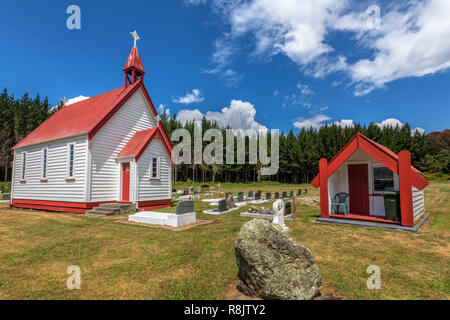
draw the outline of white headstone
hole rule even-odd
[[[283,229],[284,230],[288,230],[288,228],[285,224],[284,222],[285,204],[280,198],[279,200],[275,201],[273,205],[273,209],[274,215],[273,223],[276,224],[280,225]]]

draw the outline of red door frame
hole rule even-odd
[[[349,183],[350,205],[350,212],[354,214],[370,215],[369,197],[368,172],[368,164],[353,164],[348,166],[348,179]]]
[[[129,162],[127,163],[122,163],[122,196],[121,201],[125,202],[129,202],[130,198],[130,164]]]

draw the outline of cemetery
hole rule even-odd
[[[4,284],[1,293],[5,297],[24,298],[25,294],[43,298],[78,299],[101,298],[185,299],[249,299],[253,296],[281,299],[310,299],[317,296],[344,299],[414,299],[425,297],[439,299],[449,295],[441,285],[446,281],[445,271],[449,261],[446,251],[448,215],[445,194],[449,192],[446,184],[431,184],[425,191],[427,213],[433,217],[432,223],[428,222],[416,233],[394,230],[315,222],[320,215],[320,192],[311,185],[292,185],[264,182],[257,184],[210,184],[210,189],[202,188],[200,183],[180,184],[174,185],[172,206],[148,211],[119,213],[114,215],[89,218],[73,213],[54,213],[16,209],[10,211],[5,206],[1,209],[0,222],[4,231],[2,240],[5,245],[0,261],[0,271],[15,281]],[[76,259],[82,268],[87,268],[96,275],[89,283],[89,290],[60,291],[57,286],[66,273],[47,274],[38,271],[44,269],[57,270],[60,258],[50,259],[36,255],[38,251],[58,254],[63,259]],[[383,266],[384,290],[366,290],[366,269],[369,262],[375,260]],[[256,277],[247,263],[251,261],[254,268],[261,264],[256,252],[264,252],[269,264],[284,276],[276,278],[266,273]],[[300,272],[310,267],[310,284],[301,291],[292,290],[290,279],[303,279],[305,275]],[[290,254],[281,256],[282,264],[276,262],[277,248],[286,246],[302,259],[296,261]],[[268,198],[270,192],[272,201],[232,208],[242,200],[247,201],[253,197]],[[26,293],[25,287],[34,281],[47,281],[52,279],[45,292],[36,287]],[[427,278],[418,278],[415,270],[410,274],[397,272],[412,267],[428,274]],[[178,199],[193,186],[199,199]],[[219,202],[215,214],[202,213],[211,208],[208,198]],[[63,238],[47,238],[46,233],[62,233]],[[110,292],[104,294],[103,282],[110,282]],[[261,229],[272,246],[259,236]],[[13,242],[17,251],[7,249]],[[270,287],[257,285],[264,282],[271,283]],[[295,204],[289,196],[292,190],[295,197]],[[34,268],[24,268],[32,260]],[[384,243],[374,250],[373,243]],[[287,198],[277,199],[284,191]],[[289,266],[303,266],[295,271]],[[54,250],[63,245],[64,251]],[[249,252],[248,248],[259,248]]]

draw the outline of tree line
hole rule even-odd
[[[292,129],[287,133],[281,133],[279,138],[280,144],[279,154],[280,160],[278,173],[273,176],[260,176],[261,165],[248,164],[249,139],[246,139],[246,164],[199,165],[195,164],[182,164],[175,166],[173,181],[184,181],[189,180],[195,182],[217,181],[228,182],[248,182],[266,180],[288,183],[297,183],[310,182],[318,173],[320,159],[325,158],[330,161],[349,141],[354,135],[358,132],[398,153],[403,150],[410,150],[413,165],[423,172],[446,174],[450,174],[450,138],[436,138],[434,133],[428,135],[434,139],[429,138],[417,130],[413,131],[408,123],[402,126],[389,126],[381,127],[373,123],[367,126],[357,123],[352,127],[342,127],[335,124],[326,124],[318,129],[310,128],[303,128],[296,134]],[[184,128],[190,132],[192,150],[194,143],[194,122],[188,122],[183,124],[178,120],[176,114],[170,116],[166,112],[160,116],[170,138],[173,131],[180,128]],[[208,120],[204,117],[201,121],[203,132],[210,128],[221,129],[224,138],[226,128],[220,128],[216,122]],[[203,142],[204,147],[210,142]],[[268,133],[268,141],[272,137]],[[270,141],[267,147],[270,151]],[[443,131],[449,134],[450,130]]]
[[[381,128],[373,123],[367,126],[358,123],[351,127],[340,127],[334,124],[322,126],[318,129],[308,128],[303,129],[296,133],[291,130],[287,133],[280,133],[280,160],[278,173],[273,176],[260,176],[261,164],[248,164],[249,139],[246,137],[246,164],[199,165],[193,164],[181,164],[176,166],[173,177],[175,181],[185,181],[189,180],[199,182],[215,181],[232,182],[248,182],[264,180],[276,181],[286,183],[295,183],[310,182],[318,172],[318,161],[324,157],[330,160],[358,131],[373,140],[387,147],[397,153],[402,150],[407,150],[411,152],[413,165],[424,172],[450,175],[450,129],[443,132],[434,132],[426,136],[418,132],[411,133],[411,128],[409,124],[399,127],[387,127]],[[41,99],[39,94],[33,99],[27,93],[18,99],[5,88],[0,95],[0,181],[10,181],[11,175],[12,147],[62,107],[62,101],[57,107],[51,107],[47,98]],[[191,145],[194,146],[194,122],[188,122],[183,124],[178,120],[176,114],[170,116],[164,112],[160,117],[170,138],[174,130],[181,128],[187,129],[190,133],[192,138]],[[202,125],[203,132],[211,128],[222,130],[224,138],[226,128],[221,127],[215,122],[202,118]],[[269,132],[268,139],[268,147],[270,153],[270,141],[271,137]],[[204,142],[204,147],[209,143]]]
[[[0,123],[1,127],[0,134],[0,181],[10,181],[12,169],[10,166],[12,159],[12,150],[13,146],[23,139],[31,132],[52,115],[60,106],[53,108],[49,105],[48,98],[41,99],[38,93],[33,100],[27,93],[17,99],[13,94],[9,94],[6,88],[0,93]]]

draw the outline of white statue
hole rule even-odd
[[[280,200],[275,201],[273,205],[273,209],[274,215],[273,223],[276,224],[280,225],[283,229],[284,230],[288,230],[288,227],[285,225],[284,220],[285,208],[285,204],[283,200],[279,199]]]

